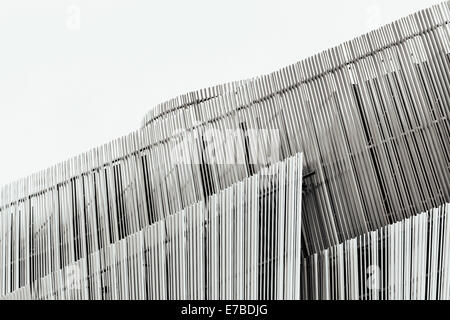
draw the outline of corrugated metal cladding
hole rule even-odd
[[[10,231],[10,237],[4,238],[0,259],[3,263],[0,272],[0,286],[5,299],[244,299],[300,299],[301,245],[301,225],[302,155],[298,154],[232,186],[118,241],[101,247],[93,245],[104,241],[105,232],[81,211],[71,210],[72,202],[63,201],[68,207],[60,212],[59,218],[44,202],[53,202],[55,198],[42,199],[31,215],[29,211],[15,212],[2,221]],[[33,215],[41,222],[34,238],[28,232]],[[77,230],[76,220],[87,229]]]
[[[450,300],[450,203],[440,207],[382,228],[376,231],[368,233],[306,258],[302,264],[302,278],[301,282],[303,299],[327,300],[424,300]]]
[[[189,93],[157,106],[145,118],[139,130],[53,167],[0,189],[0,294],[27,297],[64,297],[65,270],[72,267],[76,279],[80,273],[87,278],[89,298],[210,298],[233,297],[299,298],[300,282],[283,283],[283,277],[298,277],[296,260],[290,260],[293,265],[259,262],[269,270],[253,273],[246,269],[239,283],[228,284],[225,279],[237,271],[235,263],[221,270],[221,282],[214,284],[211,278],[210,263],[221,263],[238,243],[253,243],[251,239],[232,238],[223,251],[215,251],[206,246],[215,239],[207,238],[208,217],[221,210],[247,211],[252,214],[236,218],[249,219],[253,213],[268,228],[258,242],[267,246],[265,257],[282,252],[270,238],[276,235],[275,220],[285,202],[302,198],[302,220],[287,228],[295,228],[295,243],[288,244],[301,249],[305,260],[322,255],[333,247],[411,217],[450,202],[450,1],[412,15],[329,50],[268,75]],[[245,189],[255,179],[262,180],[269,165],[282,166],[303,152],[303,188],[284,200],[269,196],[256,213],[247,207],[252,200],[240,208],[235,190],[245,181]],[[211,250],[207,255],[220,261],[197,262],[195,266],[204,270],[191,270],[188,262],[183,266],[172,262],[171,247],[177,241],[194,241],[188,228],[194,228],[199,245],[193,245],[185,259],[191,259],[202,250]],[[333,283],[323,290],[312,284],[304,297],[338,297]],[[131,268],[128,278],[111,274],[111,269],[100,269],[110,264],[118,268]],[[161,272],[158,266],[169,261],[172,269],[165,277],[150,280]],[[354,288],[344,294],[346,298],[366,295]],[[225,209],[209,208],[213,199],[225,205]],[[136,262],[147,254],[145,247],[149,250],[152,262]],[[125,251],[129,254],[128,262],[119,262]],[[245,260],[243,268],[257,262]],[[85,290],[76,297],[87,298]],[[283,219],[288,219],[290,212],[287,208]],[[114,286],[105,283],[116,278]],[[195,229],[203,219],[203,228]],[[217,238],[229,234],[218,232]],[[156,253],[167,259],[156,259]],[[287,185],[291,176],[285,175]]]

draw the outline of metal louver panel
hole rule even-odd
[[[450,300],[450,261],[449,257],[450,247],[450,203],[440,207],[363,235],[306,258],[302,264],[302,299],[327,300]]]
[[[100,229],[97,221],[88,218],[83,225],[85,230],[78,234],[73,231],[73,221],[87,219],[83,212],[74,212],[73,202],[66,203],[67,207],[55,215],[49,214],[48,207],[37,206],[32,215],[43,218],[42,222],[32,219],[29,211],[16,215],[31,224],[19,223],[24,232],[18,232],[19,225],[14,218],[2,220],[3,232],[1,236],[3,248],[0,252],[0,284],[3,299],[204,299],[300,299],[300,293],[302,171],[302,155],[298,154],[232,186],[147,227],[122,239],[99,248],[93,248],[89,245],[93,237],[96,244],[103,242],[108,234]],[[51,198],[37,200],[42,204],[55,200]],[[111,227],[106,224],[105,231]]]
[[[201,272],[227,281],[236,269],[245,270],[248,260],[258,257],[236,257],[236,265],[227,266],[225,257],[235,252],[229,242],[247,244],[257,225],[272,234],[280,216],[273,216],[271,212],[290,212],[292,204],[280,197],[276,190],[254,203],[256,195],[240,183],[259,175],[265,181],[267,166],[303,153],[303,169],[307,174],[303,180],[302,223],[284,221],[290,233],[302,236],[302,254],[318,258],[324,250],[400,221],[408,221],[417,214],[450,202],[450,1],[403,18],[391,24],[268,75],[189,93],[159,105],[148,114],[139,130],[53,167],[0,189],[0,295],[19,292],[25,297],[53,297],[54,288],[58,288],[56,296],[63,297],[65,279],[71,271],[89,275],[80,297],[115,299],[134,299],[146,291],[147,297],[179,298],[199,294],[196,286],[205,286],[203,297],[212,298],[233,296],[281,298],[296,298],[296,284],[288,283],[289,289],[278,281],[286,274],[270,264],[258,271],[258,278],[251,281],[246,278],[233,286],[214,284],[212,279],[201,277]],[[180,262],[187,271],[202,264],[178,250],[180,246],[190,248],[189,255],[207,249],[212,263],[225,265],[220,270],[212,269],[209,261],[199,270],[179,273]],[[257,243],[265,246],[244,249],[266,257],[282,250],[273,239],[262,237]],[[221,221],[231,221],[239,210],[243,210],[244,228],[231,230]],[[211,236],[207,228],[216,230],[209,244],[215,246],[216,252],[197,239]],[[359,273],[331,280],[356,283]],[[300,195],[299,187],[296,192],[284,189],[286,199],[298,199]],[[165,269],[170,267],[176,278],[158,278]],[[213,224],[199,227],[197,212]],[[341,285],[331,297],[350,295]],[[291,273],[300,264],[284,265]],[[246,221],[248,212],[257,216],[257,220]],[[221,213],[218,217],[206,215],[213,210]],[[323,283],[325,293],[332,288],[329,283]],[[97,271],[107,265],[112,265],[108,271]],[[230,232],[236,237],[231,240],[225,237]],[[182,230],[193,239],[179,235]],[[347,263],[342,255],[338,263]],[[330,261],[323,266],[328,271]],[[161,260],[167,254],[171,259]]]

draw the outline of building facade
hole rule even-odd
[[[300,265],[336,246],[441,206],[450,201],[450,2],[444,2],[268,75],[189,93],[157,106],[146,116],[140,129],[61,164],[4,187],[0,190],[0,295],[16,298],[169,299],[267,298],[274,299],[337,298],[326,290],[306,291],[298,275]],[[252,212],[264,230],[258,233],[266,247],[263,260],[258,257],[252,263],[260,264],[255,275],[246,270],[258,285],[244,277],[243,282],[212,286],[210,264],[194,263],[204,269],[192,270],[188,265],[196,260],[171,260],[176,249],[194,256],[206,248],[209,216],[222,210],[209,204],[223,196],[223,205],[238,219],[224,225],[236,227]],[[289,188],[289,197],[280,198],[280,191],[262,194],[257,212],[238,200],[236,188],[249,188],[253,180],[262,176],[278,189]],[[287,225],[289,244],[280,249],[272,239],[279,238],[276,220],[292,221]],[[205,254],[221,261],[233,253],[230,249],[244,240],[233,237],[223,249]],[[225,268],[223,277],[235,278],[242,273],[244,255]],[[273,181],[267,178],[272,167],[291,172]],[[296,257],[282,264],[272,254],[288,257],[293,246]],[[289,187],[293,175],[303,186]],[[164,286],[154,283],[154,277],[166,280]],[[172,268],[158,269],[159,264],[169,262]],[[112,276],[112,267],[127,270]],[[199,230],[191,240],[189,228]],[[284,282],[288,273],[296,282]],[[180,249],[191,242],[190,252]],[[295,210],[288,206],[287,200],[295,202]],[[72,283],[83,283],[73,292]],[[362,297],[358,292],[344,298]],[[164,238],[164,245],[153,245]]]

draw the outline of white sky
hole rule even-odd
[[[134,0],[1,0],[0,5],[0,185],[33,173],[137,129],[145,113],[155,105],[185,92],[217,84],[251,77],[270,72],[295,62],[413,12],[441,2],[437,0],[310,0],[306,1],[272,0],[221,0],[156,1]]]

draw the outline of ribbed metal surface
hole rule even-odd
[[[246,179],[208,198],[120,240],[109,245],[108,231],[111,227],[108,217],[102,217],[95,221],[86,213],[77,210],[72,192],[49,193],[39,199],[33,211],[13,211],[3,215],[2,225],[0,259],[0,287],[5,299],[300,299],[301,236],[299,232],[301,224],[302,154],[267,168],[264,172]],[[51,210],[47,205],[57,202],[59,197],[59,209]]]
[[[305,254],[309,255],[343,241],[440,205],[450,200],[450,59],[449,1],[439,5],[420,12],[272,74],[204,93],[197,93],[166,106],[161,105],[157,118],[144,128],[49,170],[2,189],[0,200],[3,208],[31,195],[57,186],[87,179],[86,172],[93,172],[93,176],[109,175],[109,188],[116,187],[109,195],[119,197],[124,215],[132,224],[118,233],[131,234],[143,226],[166,217],[257,172],[263,166],[208,164],[204,136],[210,129],[225,130],[278,130],[280,134],[280,154],[281,160],[300,151],[305,153],[305,171],[317,173],[305,181],[310,191],[305,195],[303,232]],[[180,166],[173,162],[173,151],[179,140],[187,132],[197,136],[189,151],[191,158],[201,159],[202,165]],[[245,143],[237,143],[238,154],[246,154]],[[151,199],[148,207],[139,200],[144,193]]]
[[[450,2],[445,2],[269,75],[191,93],[162,104],[145,118],[142,129],[47,170],[2,188],[0,192],[0,242],[4,276],[11,280],[0,289],[7,293],[47,274],[59,263],[58,269],[64,268],[84,253],[89,255],[124,240],[159,222],[169,223],[174,215],[260,172],[268,165],[301,152],[305,154],[303,171],[310,173],[304,182],[302,236],[303,255],[307,256],[450,201]],[[28,253],[60,242],[59,260],[25,271],[21,277],[13,263]],[[279,159],[275,161],[267,157],[271,150],[263,136],[269,132],[269,139],[277,138],[276,149]],[[66,225],[71,223],[74,227],[57,228],[58,233],[48,231],[51,224]],[[253,152],[262,154],[262,161],[250,162]],[[231,140],[216,139],[229,131],[233,132]],[[180,163],[179,147],[187,143],[187,148],[182,149],[185,161]],[[73,245],[59,241],[64,237],[75,240]],[[223,156],[221,160],[212,155],[211,150]],[[238,163],[227,163],[230,155]]]
[[[275,73],[248,81],[236,90],[201,103],[189,105],[160,118],[149,126],[148,130],[163,131],[162,138],[172,135],[177,126],[191,128],[194,119],[196,128],[211,127],[230,128],[244,122],[249,128],[277,128],[281,131],[282,157],[301,151],[305,152],[307,170],[318,173],[308,181],[311,192],[305,200],[305,247],[309,254],[349,238],[405,218],[450,200],[450,150],[449,117],[450,113],[449,18],[448,2],[411,16]]]
[[[339,300],[359,299],[366,300],[450,300],[450,203],[441,207],[404,220],[348,241],[307,258],[302,262],[302,295],[304,299]]]
[[[243,81],[238,81],[215,86],[187,93],[160,104],[151,109],[145,116],[142,122],[143,127],[150,125],[158,119],[177,110],[178,109],[187,108],[218,97],[224,94],[232,92],[236,92],[237,89],[251,80],[241,80]]]

